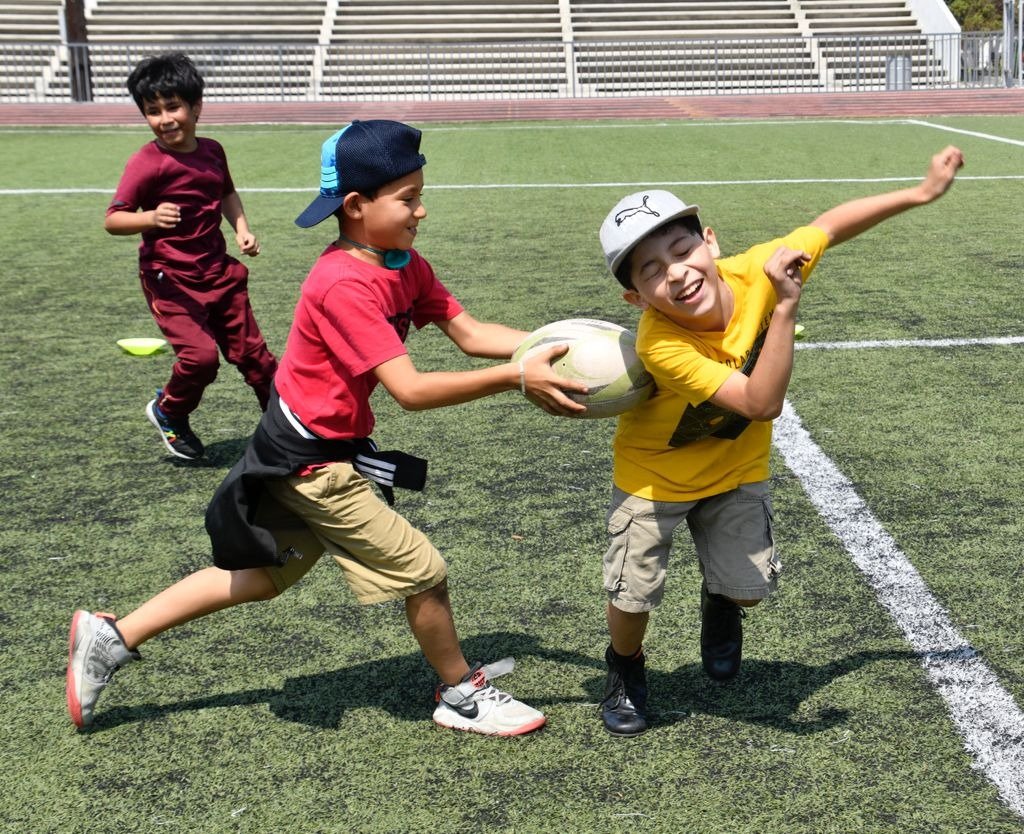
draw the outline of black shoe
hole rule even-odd
[[[617,736],[634,736],[644,732],[648,727],[646,714],[647,686],[644,655],[641,653],[636,657],[624,662],[616,657],[610,645],[606,652],[606,660],[608,667],[605,696],[600,705],[602,719],[607,732]]]
[[[201,458],[205,451],[202,443],[190,428],[188,418],[178,419],[173,419],[164,414],[160,409],[158,403],[162,395],[162,391],[158,389],[156,397],[147,405],[146,413],[150,421],[160,432],[161,439],[167,449],[171,454],[183,459],[194,460]]]
[[[742,619],[746,616],[743,608],[725,596],[710,593],[702,582],[701,591],[701,655],[703,666],[707,674],[715,680],[724,681],[735,677],[739,671],[741,663],[743,634],[742,627]]]

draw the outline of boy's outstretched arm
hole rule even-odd
[[[565,345],[555,345],[524,361],[522,371],[518,363],[509,362],[475,370],[426,372],[418,372],[408,354],[400,355],[377,366],[374,372],[382,384],[403,409],[411,411],[423,410],[463,403],[505,391],[523,389],[528,398],[549,413],[570,416],[581,414],[585,407],[565,396],[563,389],[586,393],[587,387],[581,383],[560,378],[549,363],[568,349]]]
[[[561,344],[541,352],[520,364],[511,362],[475,370],[451,372],[419,372],[408,355],[402,355],[380,365],[373,369],[379,380],[400,405],[407,410],[421,410],[462,403],[504,391],[519,389],[533,402],[550,413],[572,416],[583,411],[583,407],[565,395],[566,390],[586,393],[586,385],[564,379],[555,372],[550,363],[568,349]],[[477,321],[467,311],[437,325],[466,355],[508,360],[515,348],[528,333],[499,324]]]
[[[466,355],[484,358],[501,359],[509,359],[515,349],[529,333],[497,323],[479,321],[464,311],[449,321],[439,322],[437,326]]]
[[[929,203],[937,199],[947,191],[964,161],[962,152],[957,147],[949,146],[933,156],[927,173],[923,180],[915,186],[846,202],[823,213],[810,224],[827,232],[830,247],[844,242],[858,235],[882,221],[909,209]]]

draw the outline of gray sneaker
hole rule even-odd
[[[543,714],[490,685],[490,679],[512,672],[515,664],[513,658],[505,658],[489,665],[474,664],[459,684],[453,686],[441,685],[436,692],[437,706],[433,714],[433,721],[444,727],[489,735],[510,736],[525,734],[543,726],[547,720]]]
[[[142,659],[138,652],[127,648],[113,624],[114,615],[79,610],[74,613],[69,636],[69,660],[66,675],[66,697],[69,715],[78,728],[91,724],[93,708],[102,691],[110,681],[115,671],[131,661]]]

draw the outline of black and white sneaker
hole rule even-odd
[[[512,671],[515,665],[513,658],[505,658],[488,665],[474,664],[459,684],[453,686],[439,685],[436,695],[437,704],[432,719],[439,725],[453,729],[475,732],[488,735],[509,736],[525,734],[543,726],[547,720],[543,714],[490,684],[491,679]]]
[[[188,418],[178,419],[173,419],[164,414],[160,409],[158,403],[162,396],[162,390],[157,389],[156,396],[146,407],[146,414],[151,423],[158,429],[162,441],[167,450],[174,456],[188,460],[195,460],[201,458],[205,451],[203,445],[197,436],[191,430]]]
[[[742,653],[743,632],[742,619],[747,615],[742,607],[723,595],[709,593],[703,582],[701,588],[701,634],[700,641],[702,664],[706,673],[714,680],[725,681],[735,677],[740,669]]]

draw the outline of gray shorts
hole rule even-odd
[[[654,502],[628,494],[614,487],[607,522],[610,544],[604,558],[604,586],[613,605],[624,612],[637,613],[654,609],[662,600],[673,535],[677,527],[686,520],[698,555],[700,569],[709,591],[740,600],[764,599],[774,591],[781,564],[776,555],[772,528],[773,514],[767,481],[742,485],[731,491],[693,502]]]

